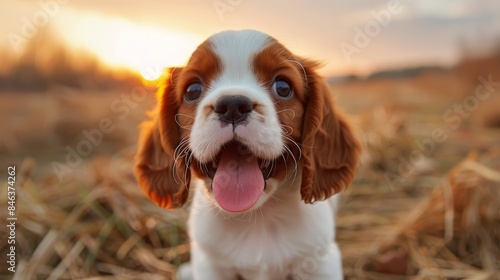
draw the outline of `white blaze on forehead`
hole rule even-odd
[[[231,31],[233,30],[218,33],[210,37],[208,40],[212,45],[214,52],[216,52],[221,60],[223,67],[219,82],[228,83],[245,81],[250,77],[254,78],[253,75],[248,74],[252,72],[252,64],[254,56],[270,43],[272,42],[272,38],[268,35],[259,31],[251,30]]]

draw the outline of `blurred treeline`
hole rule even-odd
[[[73,50],[63,43],[49,26],[48,27],[40,30],[33,38],[29,39],[24,49],[16,53],[9,45],[0,50],[1,63],[0,82],[0,91],[8,92],[39,91],[45,91],[54,86],[64,86],[75,88],[102,90],[130,87],[140,84],[141,80],[137,74],[125,69],[114,69],[104,64],[94,55],[83,50]]]
[[[29,39],[25,48],[18,53],[9,45],[0,48],[0,92],[23,92],[46,91],[55,86],[64,86],[69,88],[102,91],[113,89],[130,88],[143,84],[140,75],[130,70],[113,68],[103,63],[93,54],[81,49],[77,50],[71,48],[60,39],[52,28],[48,26],[39,30],[33,38]],[[421,65],[391,69],[380,69],[365,77],[349,74],[339,77],[331,77],[327,80],[332,83],[356,82],[369,80],[386,79],[392,80],[413,78],[425,74],[441,74],[452,73],[475,84],[477,76],[500,73],[500,34],[497,40],[491,40],[487,47],[480,48],[464,40],[457,41],[457,45],[461,49],[460,60],[451,67],[445,67],[441,65]]]

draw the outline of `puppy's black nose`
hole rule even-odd
[[[231,123],[235,125],[240,123],[246,120],[249,114],[253,109],[253,105],[251,100],[247,97],[239,95],[234,96],[224,96],[218,99],[215,105],[214,111],[220,116],[220,122]]]

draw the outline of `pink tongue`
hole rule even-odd
[[[214,196],[217,201],[222,208],[231,212],[239,212],[244,211],[252,207],[258,200],[264,189],[265,182],[256,157],[252,156],[241,144],[231,143],[222,152],[218,167],[213,179],[213,185],[212,185]]]

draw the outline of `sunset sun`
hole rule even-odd
[[[145,80],[152,81],[158,79],[166,67],[181,65],[185,63],[190,54],[201,41],[200,37],[188,33],[184,33],[180,31],[144,25],[141,25],[120,19],[115,19],[111,20],[96,16],[92,16],[85,19],[72,29],[72,34],[79,34],[72,43],[85,48],[94,53],[105,63],[111,66],[116,67],[128,68],[140,74]]]

